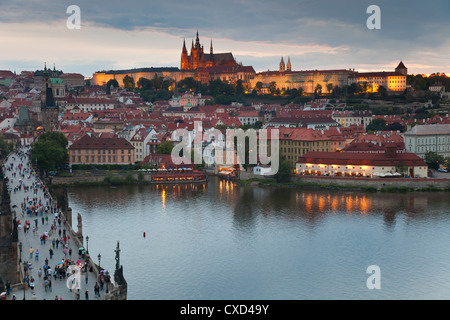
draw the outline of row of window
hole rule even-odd
[[[89,154],[89,153],[94,154],[116,154],[116,149],[87,149],[82,151],[84,151],[84,153]],[[117,152],[118,153],[125,154],[125,150],[124,149],[120,149],[120,153],[118,149]],[[80,154],[81,154],[82,149],[77,149],[77,153]],[[131,149],[128,149],[128,154],[131,154]]]
[[[421,138],[417,139],[417,145],[424,144],[435,144],[436,142],[435,138]],[[438,139],[437,143],[449,143],[450,145],[450,136],[446,137],[440,137],[436,138]]]
[[[317,151],[326,152],[330,150],[324,149],[325,148],[319,149],[319,148],[311,150],[305,149],[292,148],[292,152],[296,154],[304,154],[308,152],[309,151]],[[291,148],[287,148],[285,147],[280,150],[285,152],[283,153],[289,153],[291,152]]]
[[[95,156],[84,156],[85,161],[83,162],[86,163],[116,163],[117,161],[117,157],[115,156],[97,156],[97,161],[95,161]],[[75,163],[78,159],[78,163],[82,163],[82,156],[72,156],[72,162]],[[122,163],[125,162],[125,156],[120,156],[119,160],[120,159]],[[128,162],[131,162],[131,156],[127,156]]]
[[[280,141],[282,145],[286,145],[305,146],[327,146],[329,145],[329,141],[320,141],[304,142],[306,141],[301,142],[289,140],[284,140],[284,139]]]

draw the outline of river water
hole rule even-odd
[[[94,260],[101,254],[100,265],[114,272],[116,243],[120,242],[120,259],[128,285],[128,300],[238,300],[377,299],[450,299],[450,193],[366,193],[251,186],[242,186],[213,177],[207,184],[197,185],[159,186],[74,187],[67,190],[75,221],[78,212],[83,217],[83,234],[89,237],[88,248]],[[379,289],[368,289],[368,282],[379,285]],[[368,271],[369,266],[378,266],[379,272]]]

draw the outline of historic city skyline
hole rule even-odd
[[[362,71],[391,70],[403,59],[412,73],[450,73],[450,62],[448,56],[450,43],[447,33],[449,23],[446,17],[450,4],[444,0],[439,0],[426,4],[420,3],[377,1],[376,5],[381,8],[381,30],[369,30],[366,26],[366,21],[370,15],[365,12],[371,1],[348,0],[344,4],[326,0],[318,1],[283,1],[279,2],[231,1],[224,3],[210,1],[157,3],[127,2],[92,3],[85,0],[81,0],[76,3],[81,9],[81,30],[69,30],[65,24],[70,15],[66,11],[68,6],[74,4],[67,1],[60,2],[24,0],[1,4],[0,30],[4,49],[0,54],[0,68],[15,71],[41,69],[44,61],[67,72],[78,72],[90,77],[95,71],[144,67],[180,67],[180,52],[184,38],[188,46],[198,30],[207,51],[212,38],[215,52],[232,52],[237,61],[254,67],[255,71],[277,70],[281,56],[290,57],[293,70],[356,68]]]

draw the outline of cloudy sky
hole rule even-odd
[[[215,52],[232,52],[238,62],[253,66],[256,71],[276,70],[282,55],[286,62],[289,55],[294,70],[354,68],[361,71],[393,70],[402,59],[409,73],[429,73],[439,72],[450,73],[450,0],[277,0],[194,0],[186,1],[146,0],[94,0],[0,0],[0,69],[16,71],[42,69],[44,64],[68,72],[78,72],[89,78],[95,71],[141,67],[180,67],[181,48],[185,37],[188,51],[198,29],[201,42],[208,53],[211,39]],[[365,23],[371,15],[366,12],[369,5],[377,5],[381,10],[381,29],[369,30]],[[71,29],[67,28],[67,20],[73,21],[67,9],[71,4],[80,7],[81,29]]]

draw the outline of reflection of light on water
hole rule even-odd
[[[309,193],[306,197],[305,206],[305,210],[306,208],[307,213],[313,213],[312,210],[312,201],[313,203],[312,195]]]
[[[367,214],[369,210],[369,200],[365,197],[367,196],[363,196],[360,200],[359,206],[362,214]]]
[[[320,195],[318,201],[318,209],[320,213],[323,213],[324,211],[325,205],[326,207],[326,201],[323,195]]]
[[[337,197],[338,196],[334,196],[331,201],[331,207],[334,212],[336,212],[337,211],[339,207],[339,203]]]
[[[165,214],[166,205],[165,207],[166,193],[164,188],[161,193],[162,205],[162,207]]]
[[[350,214],[352,213],[353,207],[353,203],[351,195],[348,195],[345,201],[346,205],[347,213]]]

